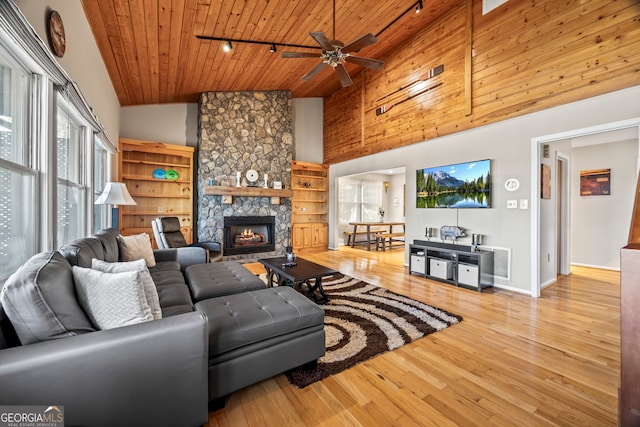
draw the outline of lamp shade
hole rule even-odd
[[[116,182],[107,182],[103,192],[102,193],[95,202],[95,204],[127,205],[135,205],[137,204],[131,196],[128,191],[124,183]]]

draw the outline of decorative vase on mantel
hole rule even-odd
[[[379,222],[384,222],[384,215],[385,213],[383,209],[381,208],[380,207],[378,212],[379,214]]]

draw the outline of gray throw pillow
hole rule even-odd
[[[143,288],[146,301],[145,312],[148,308],[155,320],[162,318],[162,314],[157,289],[148,269],[145,260],[141,259],[136,261],[122,262],[117,262],[111,263],[93,258],[91,268],[100,271],[107,273],[114,273],[136,271],[140,272],[140,278]]]
[[[140,259],[145,259],[146,261],[147,267],[152,267],[156,265],[155,259],[149,235],[146,233],[142,233],[137,235],[125,236],[119,235],[117,238],[120,254],[121,261],[134,261]]]
[[[62,338],[95,331],[94,327],[78,302],[70,264],[58,251],[39,253],[30,258],[23,266],[8,278],[0,294],[0,301],[20,340],[23,345],[48,340]]]
[[[145,314],[143,306],[146,302],[142,285],[140,281],[140,273],[137,271],[117,273],[105,273],[95,270],[74,266],[72,271],[80,303],[87,313],[89,317],[99,329],[110,329],[153,320],[151,313]]]

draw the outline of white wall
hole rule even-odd
[[[323,163],[323,98],[293,98],[293,121],[295,150],[294,155],[294,160],[316,163]]]
[[[386,220],[393,221],[400,221],[404,220],[404,202],[405,204],[404,195],[405,191],[406,174],[399,174],[395,175],[392,175],[386,180],[390,182],[390,186],[388,192],[389,196]],[[394,199],[398,200],[398,206],[394,206]]]
[[[197,147],[198,111],[198,103],[177,103],[175,104],[166,104],[122,107],[120,113],[120,137],[143,140],[156,141],[164,143]]]
[[[630,140],[571,149],[571,264],[614,269],[620,269],[620,249],[627,244],[633,207],[637,176],[638,141]],[[580,196],[580,170],[611,168],[611,194],[607,196]]]
[[[468,234],[477,233],[484,235],[484,245],[512,248],[511,281],[498,285],[529,293],[531,286],[531,245],[530,238],[531,210],[507,209],[506,202],[510,199],[525,199],[530,203],[532,197],[539,197],[538,193],[531,195],[531,176],[538,171],[531,171],[531,140],[535,137],[632,118],[640,116],[640,85],[631,88],[542,111],[396,149],[337,164],[330,166],[330,247],[336,247],[337,233],[334,226],[336,218],[335,182],[337,177],[388,168],[391,163],[395,166],[406,166],[407,216],[407,241],[423,238],[425,226],[459,225],[467,230]],[[492,209],[415,209],[415,171],[424,167],[475,160],[486,158],[492,159]],[[521,185],[515,192],[505,191],[504,182],[509,178],[517,178]],[[469,237],[462,239],[463,244],[471,242]]]
[[[113,143],[117,145],[119,136],[119,122],[120,104],[84,13],[80,0],[50,0],[44,1],[22,0],[14,0],[16,4],[45,44],[49,46],[47,37],[46,28],[49,13],[51,9],[58,11],[62,17],[67,41],[65,54],[63,58],[56,58],[58,62],[80,89],[87,102],[92,108],[94,113],[105,128],[106,134]]]
[[[177,103],[171,104],[132,106],[122,107],[120,114],[120,136],[134,139],[156,141],[179,145],[197,146],[198,110],[198,103]],[[323,98],[294,98],[293,103],[295,160],[317,163],[322,163],[323,157]]]

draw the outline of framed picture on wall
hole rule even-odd
[[[583,196],[606,195],[610,195],[610,169],[599,169],[595,170],[588,170],[580,171],[580,195]]]
[[[541,164],[541,199],[551,199],[551,167],[545,164]]]

